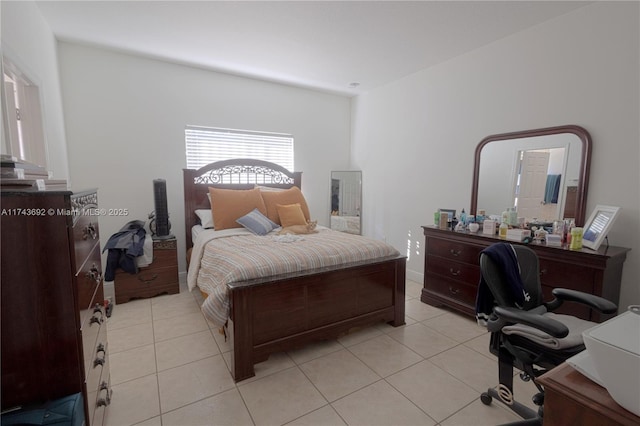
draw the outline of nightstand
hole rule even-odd
[[[177,245],[175,237],[170,239],[153,239],[153,261],[148,267],[140,267],[137,274],[130,274],[122,270],[116,272],[114,283],[115,289],[116,304],[125,303],[133,299],[154,297],[163,294],[174,294],[179,293],[178,266],[177,257]]]

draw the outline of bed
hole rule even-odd
[[[293,349],[315,341],[335,338],[353,329],[383,321],[397,327],[405,323],[405,274],[406,258],[396,252],[394,255],[343,264],[319,267],[296,272],[265,276],[232,282],[226,285],[229,308],[226,331],[232,350],[230,371],[236,382],[255,376],[254,365],[267,359],[270,354]],[[237,159],[212,163],[197,170],[184,169],[185,229],[187,250],[193,247],[191,229],[201,221],[195,212],[200,209],[210,209],[209,188],[243,190],[250,190],[259,187],[284,190],[294,187],[301,188],[301,173],[289,171],[275,164],[259,160]],[[362,237],[348,235],[351,239]],[[189,269],[194,267],[192,259]]]

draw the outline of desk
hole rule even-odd
[[[545,387],[544,416],[544,426],[562,426],[572,424],[584,426],[627,425],[632,425],[636,426],[640,424],[640,417],[636,416],[623,408],[614,401],[606,390],[581,374],[566,363],[564,363],[542,375],[537,381]]]

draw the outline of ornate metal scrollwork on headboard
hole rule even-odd
[[[202,175],[194,178],[194,183],[199,184],[225,184],[246,183],[269,184],[295,184],[294,179],[281,172],[264,166],[248,165],[230,165],[209,171]]]

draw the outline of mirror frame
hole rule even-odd
[[[582,153],[579,174],[579,179],[577,191],[575,223],[578,227],[584,225],[587,193],[589,178],[589,172],[591,159],[592,143],[591,137],[587,130],[577,125],[564,125],[560,126],[521,131],[491,135],[484,138],[476,147],[474,159],[474,167],[470,208],[470,214],[476,215],[477,211],[481,151],[487,144],[497,141],[534,137],[564,133],[571,133],[577,136],[582,142]]]

